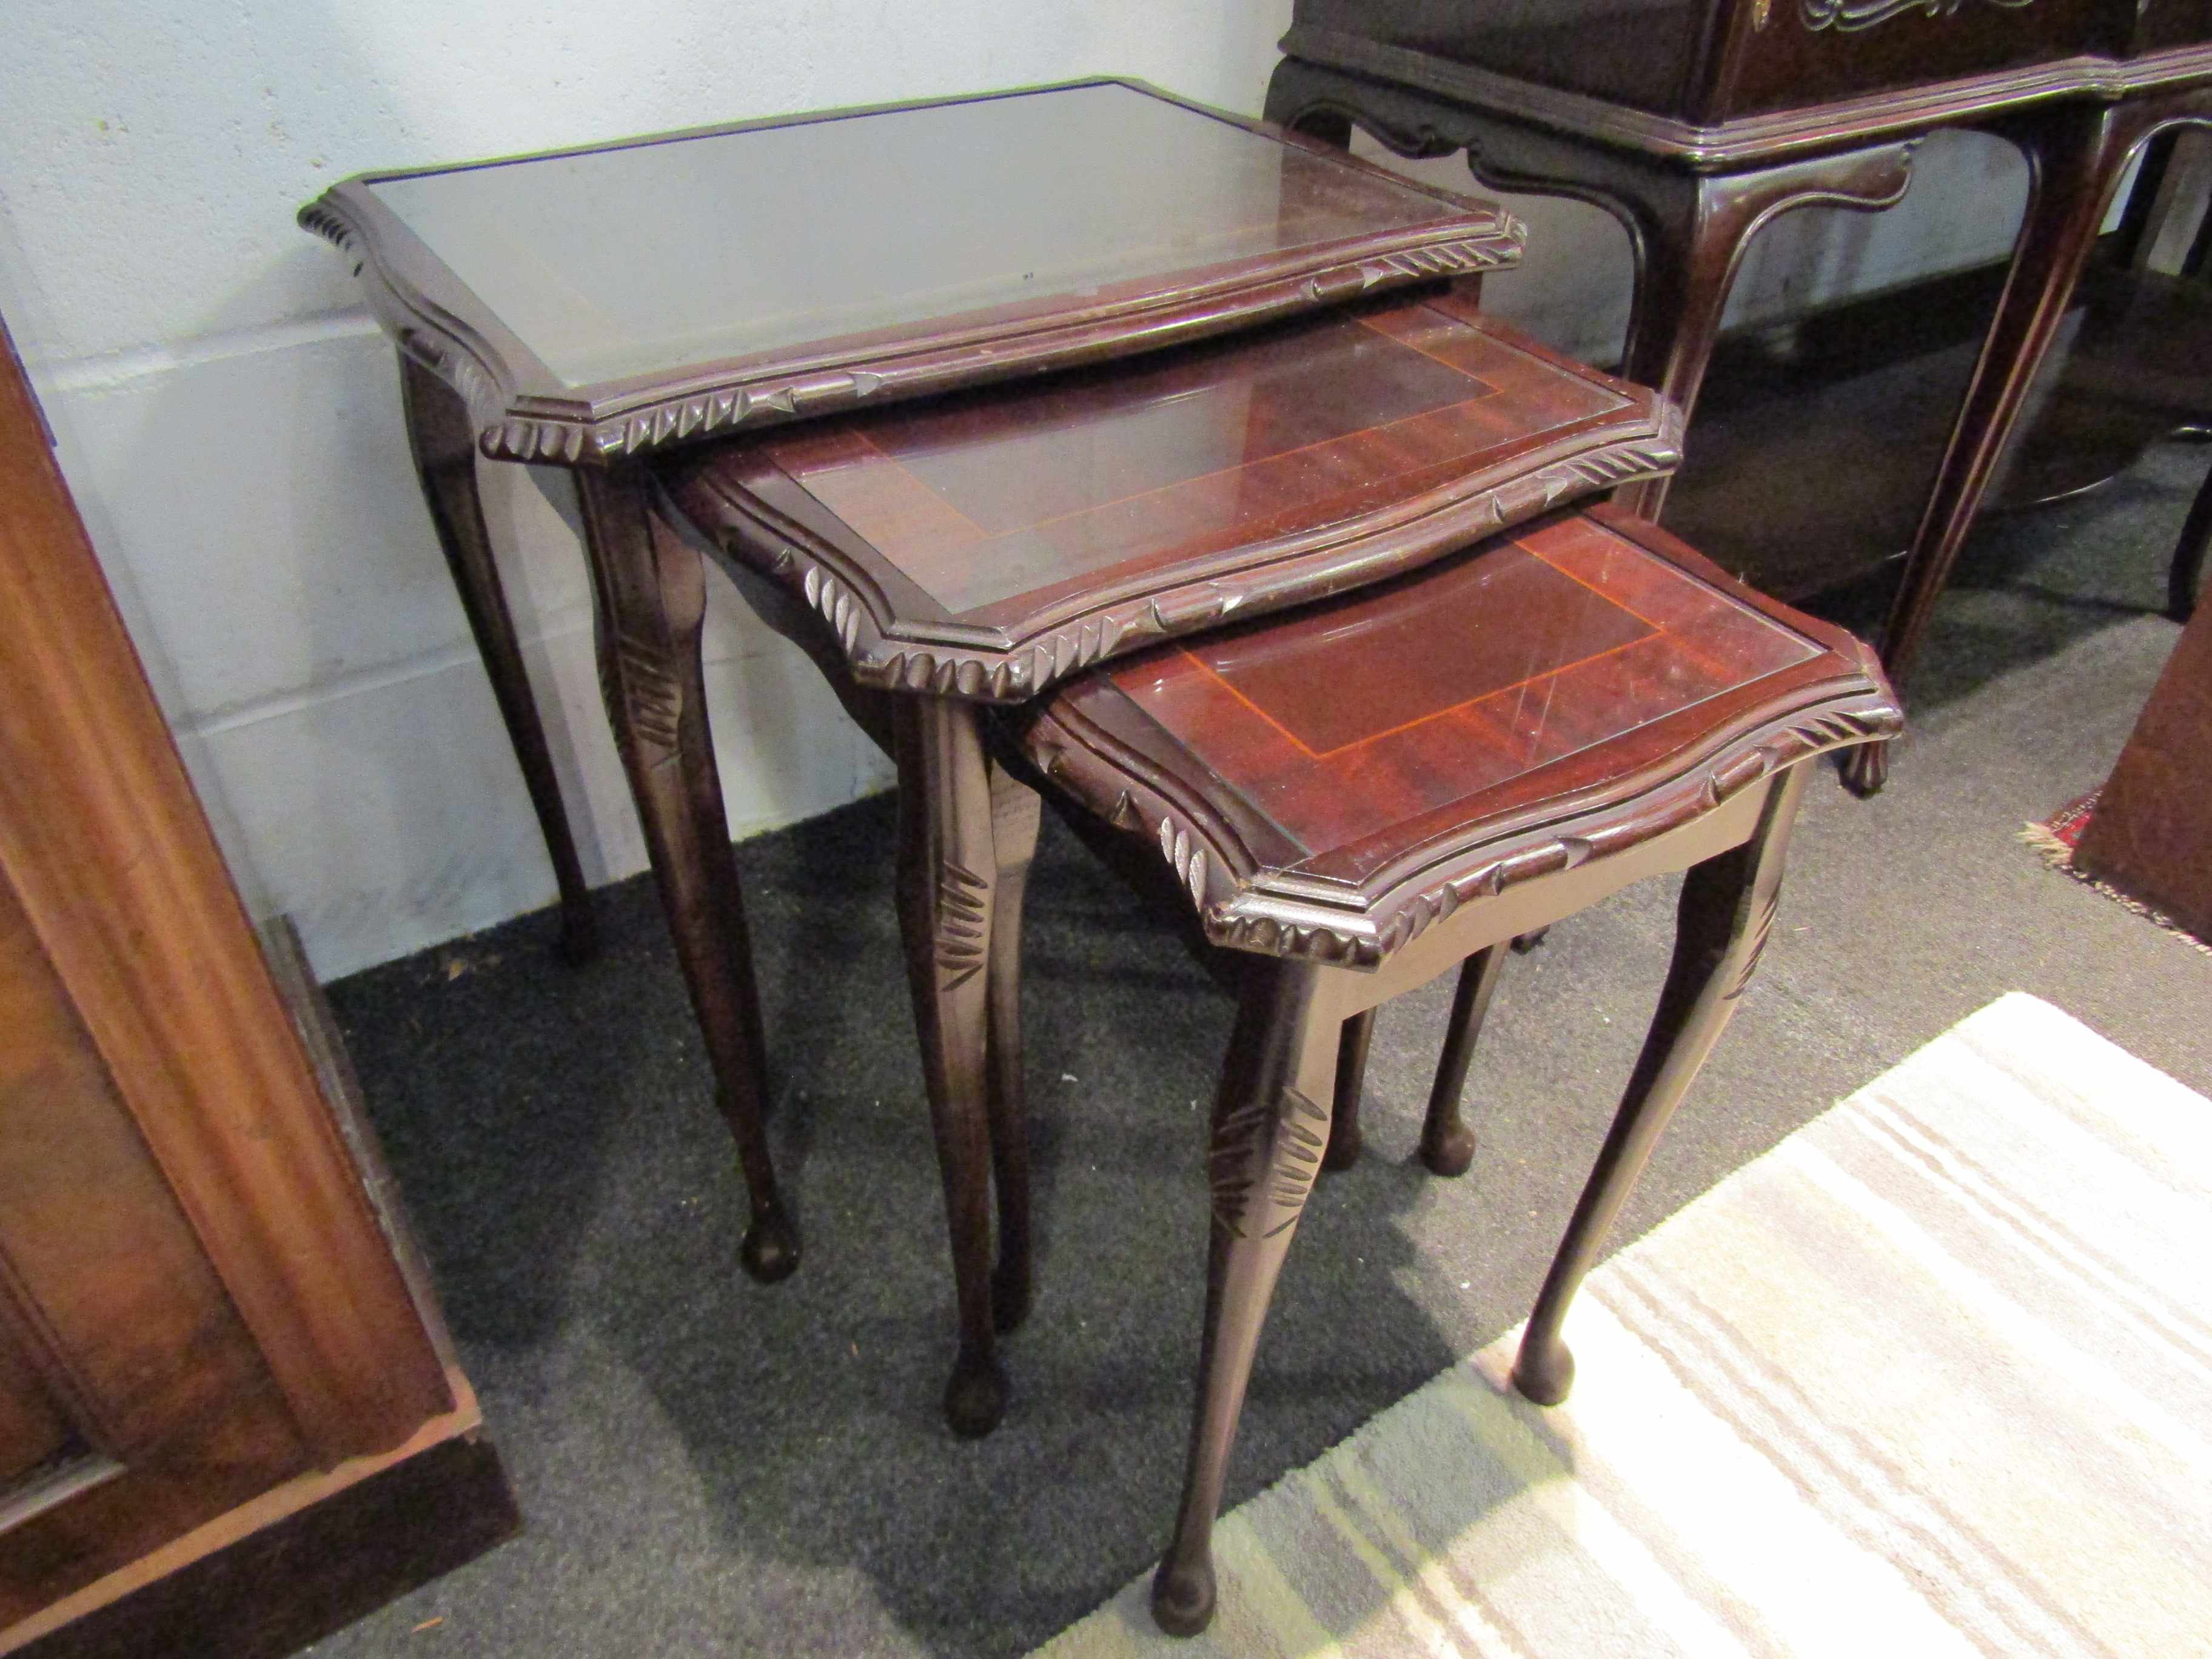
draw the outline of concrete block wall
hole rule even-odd
[[[381,0],[373,7],[172,0],[15,0],[0,81],[0,302],[56,428],[63,464],[202,793],[252,902],[292,915],[325,977],[374,963],[550,902],[553,889],[528,806],[408,465],[392,358],[337,254],[293,226],[296,206],[347,173],[574,143],[730,118],[1121,71],[1235,110],[1257,110],[1289,0],[1117,0],[1110,6],[1040,7],[1013,0],[641,1],[617,9],[558,0]],[[611,880],[644,867],[643,848],[598,702],[574,501],[562,477],[504,465],[485,470],[488,509],[591,878]],[[795,653],[755,624],[714,578],[706,653],[731,821],[740,835],[798,820],[889,784],[888,770]],[[1932,144],[1911,199],[1881,221],[1813,213],[1777,228],[1747,270],[1739,311],[1749,315],[2002,252],[2017,220],[2023,170],[1993,142]],[[1601,361],[1617,349],[1626,298],[1626,240],[1602,213],[1567,202],[1520,200],[1534,233],[1528,270],[1493,282],[1493,304],[1545,337]],[[1419,165],[1421,172],[1467,187],[1462,162]]]

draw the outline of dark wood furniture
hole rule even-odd
[[[2187,623],[2196,611],[2209,555],[2212,556],[2212,472],[2209,474],[2193,501],[2179,537],[2169,573],[2167,614],[2174,620]]]
[[[1142,844],[1214,944],[1250,955],[1212,1120],[1208,1296],[1192,1440],[1175,1537],[1153,1583],[1154,1616],[1175,1634],[1202,1629],[1214,1610],[1210,1537],[1237,1419],[1272,1290],[1329,1140],[1339,1033],[1348,1018],[1462,963],[1463,998],[1479,1000],[1506,942],[1643,877],[1686,869],[1674,956],[1652,1028],[1524,1337],[1514,1378],[1532,1400],[1554,1404],[1568,1392],[1572,1364],[1559,1334],[1566,1307],[1652,1146],[1747,984],[1775,918],[1787,834],[1811,756],[1894,735],[1901,718],[1871,654],[1850,637],[1745,589],[1663,532],[1612,508],[1552,517],[1389,584],[1143,655],[1074,681],[1023,721],[1018,744],[1052,799]],[[1454,1088],[1433,1102],[1423,1145],[1449,1158],[1467,1139]]]
[[[363,1137],[272,963],[258,945],[59,473],[33,397],[0,325],[0,1648],[48,1653],[200,1651],[181,1632],[221,1626],[233,1635],[221,1650],[257,1659],[313,1638],[512,1531],[514,1511],[489,1445],[468,1443],[480,1421]],[[270,1546],[313,1533],[340,1512],[351,1516],[347,1561],[298,1560],[280,1582],[207,1579],[210,1562],[270,1559]],[[363,1517],[403,1487],[422,1501],[404,1538]]]
[[[1563,17],[1540,0],[1298,0],[1267,100],[1270,118],[1340,143],[1355,123],[1402,155],[1467,152],[1477,175],[1497,188],[1571,195],[1606,208],[1630,233],[1637,283],[1623,373],[1692,408],[1735,270],[1752,235],[1776,216],[1812,204],[1875,210],[1902,198],[1917,139],[1939,127],[1972,125],[1999,133],[2021,149],[2031,167],[2030,201],[2007,282],[1915,532],[1882,641],[1885,665],[1899,680],[1910,671],[1932,610],[2130,157],[2159,132],[2212,121],[2212,12],[2199,0],[2041,0],[2041,4],[1905,4],[1887,0],[1685,0]],[[1846,782],[1869,793],[1886,777],[1887,746],[1867,746],[1846,757]],[[1656,514],[1664,483],[1634,491],[1631,503]]]
[[[1694,459],[1668,489],[1667,525],[1739,578],[1793,603],[1894,568],[1909,550],[1923,505],[1927,472],[1941,453],[2007,270],[2002,266],[1978,268],[1821,307],[1779,324],[1723,337],[1699,402]],[[2133,270],[2101,257],[2084,270],[2061,331],[1984,494],[1984,514],[2022,510],[2097,488],[2134,465],[2152,445],[2203,428],[2212,417],[2212,286]],[[2191,581],[2185,556],[2170,586]]]
[[[2073,866],[2169,916],[2200,939],[2212,941],[2212,605],[2196,609],[2100,794],[2075,854]]]
[[[475,484],[476,455],[563,466],[575,473],[592,573],[603,691],[751,1199],[743,1261],[757,1279],[781,1278],[799,1259],[759,1125],[766,1084],[743,903],[703,708],[699,647],[705,596],[697,550],[653,522],[647,458],[731,434],[1160,347],[1515,258],[1521,228],[1493,207],[1415,185],[1312,144],[1125,82],[1097,81],[1012,94],[755,122],[512,160],[349,179],[301,210],[301,222],[351,254],[370,304],[398,346],[410,434],[434,524],[481,648],[550,847],[572,952],[590,950],[589,902],[502,592]]]
[[[1018,1322],[1029,1302],[1025,1172],[1014,1015],[1021,885],[1035,835],[1035,799],[987,767],[982,720],[988,706],[1023,704],[1079,670],[1149,644],[1379,580],[1554,506],[1674,465],[1675,416],[1650,393],[1567,362],[1478,313],[1465,293],[1432,288],[1053,380],[830,419],[669,458],[656,471],[684,541],[714,551],[760,615],[808,650],[857,720],[896,756],[901,779],[900,908],[951,1221],[961,1337],[945,1410],[960,1432],[983,1433],[999,1420],[1006,1394],[993,1334]],[[994,1155],[1000,1223],[1000,1267],[993,1282],[988,1192]]]

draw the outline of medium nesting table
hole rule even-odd
[[[705,592],[698,553],[654,520],[647,462],[672,450],[767,427],[1169,345],[1516,258],[1522,228],[1494,207],[1411,183],[1305,141],[1127,82],[1100,80],[1012,94],[750,123],[469,166],[360,175],[302,209],[300,221],[350,255],[371,307],[398,347],[407,428],[424,492],[543,829],[561,892],[565,947],[575,957],[592,950],[591,906],[478,501],[477,457],[564,468],[575,477],[592,577],[602,690],[751,1201],[744,1263],[763,1281],[790,1272],[799,1252],[762,1134],[763,1043],[741,896],[708,732],[699,651]]]
[[[1674,414],[1652,394],[1567,362],[1476,312],[1466,295],[1443,289],[1381,299],[1105,368],[816,423],[666,460],[656,471],[674,522],[726,568],[760,615],[807,650],[860,722],[895,754],[900,775],[899,907],[952,1236],[961,1346],[945,1404],[956,1430],[981,1434],[998,1421],[1006,1391],[994,1340],[1028,1304],[1026,1184],[1014,1011],[1021,883],[1036,831],[1036,798],[987,764],[986,710],[1030,702],[1072,674],[1141,647],[1386,579],[1569,501],[1666,470],[1677,460]],[[1000,1222],[998,1282],[990,1266],[989,1183],[995,1158]],[[1381,658],[1368,665],[1378,696],[1403,667]]]

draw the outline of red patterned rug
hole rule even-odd
[[[2046,822],[2025,825],[2019,838],[2037,850],[2045,861],[2200,950],[2212,955],[2212,945],[2199,939],[2166,914],[2139,901],[2106,883],[2074,867],[2075,852],[2094,814],[2100,791],[2093,791],[2063,806]]]

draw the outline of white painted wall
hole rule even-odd
[[[57,429],[64,467],[205,799],[251,897],[295,918],[319,973],[342,974],[543,904],[553,891],[528,806],[408,466],[391,358],[335,252],[293,227],[296,206],[347,173],[579,143],[728,118],[1121,71],[1239,111],[1258,108],[1289,0],[1124,0],[1079,8],[1006,0],[380,0],[370,6],[261,0],[14,0],[0,86],[0,301]],[[641,869],[644,854],[592,683],[588,601],[564,480],[504,465],[487,470],[488,501],[528,654],[595,882]],[[886,769],[794,653],[751,623],[716,580],[707,649],[732,823],[741,835],[804,817],[889,783]],[[1933,145],[1907,205],[1881,221],[1806,215],[1754,255],[1740,305],[1759,310],[2001,251],[2019,212],[2020,164],[1992,143]],[[1600,360],[1616,349],[1626,301],[1626,240],[1601,214],[1571,203],[1521,201],[1536,232],[1527,270],[1493,282],[1493,304],[1543,336]],[[1423,169],[1464,185],[1461,163]]]

